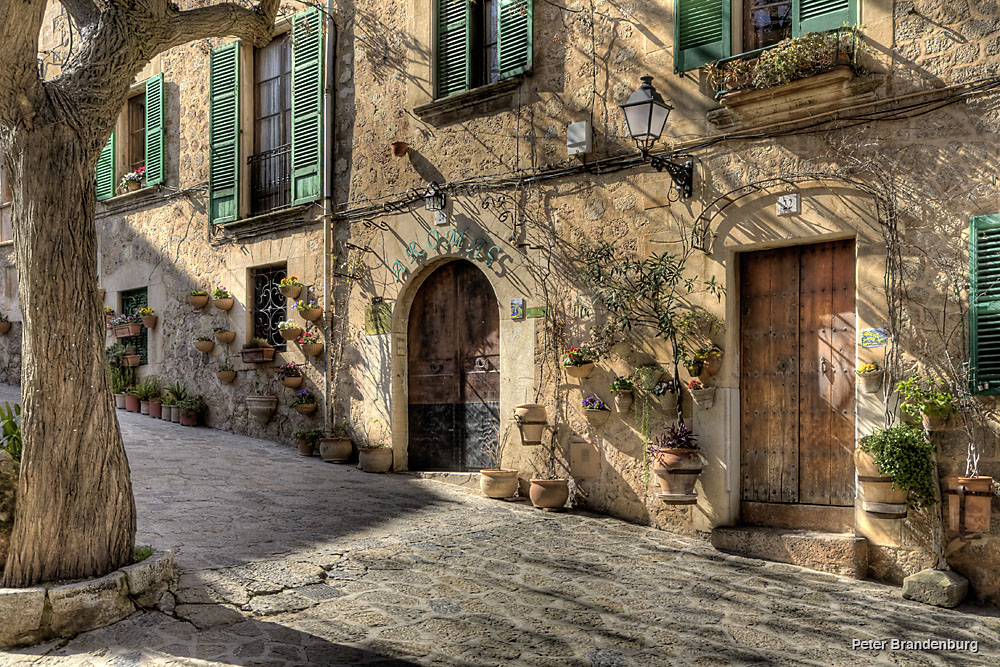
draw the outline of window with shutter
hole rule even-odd
[[[233,41],[215,48],[211,51],[209,81],[209,216],[212,224],[235,221],[239,215],[239,126],[239,106],[240,41]]]
[[[793,16],[793,36],[800,36],[810,32],[820,32],[837,29],[846,24],[853,25],[857,20],[857,13],[856,0],[793,0],[792,12]]]
[[[730,47],[730,0],[675,0],[674,43],[674,54],[675,72],[679,73],[691,70],[729,55]]]
[[[101,152],[96,165],[96,199],[100,201],[114,196],[116,187],[115,176],[115,133],[112,133]]]
[[[292,40],[289,34],[277,36],[269,45],[254,50],[253,86],[254,90],[254,104],[253,152],[249,160],[250,216],[257,215],[287,207],[291,201],[292,103]]]
[[[975,216],[970,219],[969,277],[970,389],[973,394],[1000,394],[1000,215]]]
[[[499,42],[498,49],[498,66],[500,78],[507,78],[531,69],[532,63],[533,21],[531,0],[499,0],[498,29]]]
[[[146,168],[145,177],[146,185],[157,185],[164,182],[164,80],[162,72],[146,81],[144,119],[144,164]]]
[[[323,118],[323,24],[321,12],[313,8],[295,15],[292,30],[292,44],[291,161],[291,196],[293,204],[310,203],[322,195]]]

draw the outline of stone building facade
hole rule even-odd
[[[734,2],[482,2],[360,0],[336,5],[325,38],[334,42],[334,67],[328,73],[333,138],[326,176],[332,186],[332,241],[326,258],[321,199],[259,216],[249,215],[245,189],[236,221],[211,224],[209,61],[219,39],[163,53],[148,73],[165,77],[165,183],[104,201],[99,207],[101,285],[116,310],[127,291],[143,288],[160,317],[140,373],[183,382],[208,398],[207,425],[287,441],[292,429],[323,423],[293,412],[272,368],[240,363],[237,346],[253,329],[255,272],[275,266],[297,275],[327,310],[332,394],[323,397],[325,361],[303,357],[292,344],[276,360],[301,362],[330,419],[349,421],[356,439],[391,441],[396,470],[482,468],[481,456],[436,465],[430,443],[457,437],[504,443],[502,463],[526,481],[550,468],[572,478],[573,500],[580,507],[817,567],[895,582],[934,563],[935,542],[981,602],[1000,603],[1000,501],[993,497],[991,532],[942,544],[934,512],[911,510],[906,520],[879,519],[862,510],[851,459],[854,441],[898,416],[896,396],[857,390],[854,369],[871,361],[886,367],[893,383],[918,371],[945,380],[957,395],[968,380],[969,218],[999,213],[1000,11],[994,1],[846,0],[840,10],[864,31],[860,46],[789,83],[738,91],[745,69],[726,78],[701,62],[744,53],[761,40],[808,32],[804,16],[766,20]],[[684,307],[708,310],[726,323],[711,339],[724,351],[712,408],[697,407],[684,391],[682,413],[699,438],[704,462],[696,506],[670,506],[656,497],[643,447],[672,417],[645,397],[594,427],[579,407],[591,395],[612,403],[609,383],[648,362],[672,366],[672,348],[641,327],[616,344],[587,379],[568,378],[560,364],[565,349],[586,342],[608,314],[583,275],[585,247],[609,241],[628,256],[685,255],[688,276],[715,280],[725,294],[694,293]],[[673,108],[654,153],[695,163],[692,197],[680,197],[668,172],[658,172],[635,150],[620,110],[644,74]],[[993,397],[976,395],[947,430],[933,432],[940,477],[965,473],[972,439],[980,475],[1000,476]],[[798,339],[766,342],[751,335],[780,335],[773,317],[809,317],[806,306],[829,293],[837,305],[828,324],[796,327]],[[522,445],[512,411],[525,402],[545,404],[550,428],[541,446]],[[192,311],[186,293],[221,283],[233,290],[238,305],[229,312]],[[468,19],[467,69],[442,60],[454,36],[438,18],[454,11]],[[279,396],[278,414],[264,425],[249,416],[244,398],[253,393]],[[237,342],[204,355],[190,343],[220,325],[236,330]],[[0,365],[9,380],[18,369],[17,326],[0,344]],[[716,19],[701,32],[675,25],[675,16],[702,5]],[[823,382],[819,407],[775,391],[805,382]],[[760,524],[842,536],[798,542],[780,531],[725,531]],[[568,155],[568,127],[585,121],[591,140],[583,155]],[[588,444],[599,457],[599,472],[573,477],[574,459]],[[493,52],[491,25],[528,25],[527,44],[502,36]],[[447,390],[480,397],[462,413],[442,411]],[[232,385],[217,384],[214,364],[225,355],[240,372]],[[6,309],[16,321],[16,297],[5,282]],[[14,280],[7,256],[2,280]],[[781,432],[794,413],[795,433]],[[243,54],[245,78],[254,54]]]

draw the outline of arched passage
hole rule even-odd
[[[408,467],[412,470],[456,471],[477,470],[489,465],[488,449],[498,439],[500,383],[499,309],[495,293],[486,276],[469,261],[452,261],[438,268],[421,284],[412,302],[407,329],[408,365]]]

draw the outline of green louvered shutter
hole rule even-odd
[[[240,131],[239,124],[240,106],[239,101],[240,41],[233,41],[212,49],[210,58],[209,90],[209,217],[212,224],[235,221],[239,214],[239,137]]]
[[[115,193],[115,171],[114,167],[115,149],[115,135],[113,131],[106,144],[102,149],[97,162],[95,178],[96,178],[96,199],[99,201],[113,197]]]
[[[854,25],[857,21],[856,0],[793,0],[793,36],[797,37],[810,32],[820,32],[837,29],[845,24]]]
[[[437,7],[436,72],[437,82],[437,97],[442,98],[469,89],[471,78],[471,60],[469,51],[470,9],[469,0],[438,0]]]
[[[970,218],[969,318],[970,342],[970,391],[975,394],[1000,394],[1000,215],[988,215]]]
[[[500,0],[498,11],[498,54],[499,78],[502,79],[517,75],[532,68],[533,0]]]
[[[323,117],[323,24],[321,12],[313,8],[297,14],[293,17],[292,40],[292,90],[291,173],[292,200],[295,205],[315,201],[322,193]]]
[[[730,55],[730,0],[675,0],[674,35],[674,72],[679,73],[688,71]]]
[[[147,80],[146,84],[145,129],[145,164],[146,168],[145,177],[147,185],[158,185],[164,181],[164,102],[163,98],[164,90],[164,79],[162,73]]]

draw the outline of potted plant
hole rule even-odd
[[[322,315],[322,310],[320,306],[316,301],[312,300],[306,301],[300,300],[295,302],[292,308],[298,312],[301,317],[308,321],[318,321]]]
[[[276,350],[264,338],[255,337],[245,342],[242,348],[241,353],[242,359],[244,363],[260,363],[272,361]]]
[[[947,514],[949,527],[952,532],[961,535],[968,533],[988,533],[990,529],[992,508],[992,498],[995,494],[993,477],[989,476],[981,476],[973,474],[965,476],[949,476],[946,480],[946,491],[948,498]]]
[[[213,291],[213,304],[215,308],[224,311],[228,311],[234,306],[234,299],[229,291],[222,285],[217,285]]]
[[[142,325],[138,315],[127,314],[123,314],[112,318],[110,322],[115,337],[120,339],[134,336],[141,333]]]
[[[956,411],[952,394],[946,390],[947,386],[943,380],[935,381],[920,375],[916,375],[900,382],[897,387],[900,399],[900,409],[911,418],[915,419],[920,416],[925,430],[932,431],[946,428],[949,420]]]
[[[172,414],[172,410],[176,405],[176,400],[168,391],[161,399],[161,420],[169,422],[171,421]]]
[[[211,337],[203,336],[199,336],[194,339],[194,346],[200,351],[206,353],[211,352],[214,348],[215,344],[213,339]]]
[[[701,381],[697,379],[693,379],[688,383],[687,387],[698,407],[705,410],[712,408],[714,404],[715,394],[716,389],[714,386],[710,387],[705,387]]]
[[[201,394],[189,396],[179,403],[180,411],[180,424],[186,426],[197,426],[199,421],[199,417],[205,410],[207,406]]]
[[[138,191],[142,186],[142,182],[145,176],[146,167],[140,167],[135,170],[124,174],[118,186],[118,193]]]
[[[855,370],[862,392],[870,394],[878,392],[881,388],[884,374],[884,371],[876,362],[862,364],[856,371]]]
[[[547,425],[547,415],[545,406],[541,404],[525,404],[514,407],[514,420],[518,427],[521,438],[522,445],[532,446],[541,444],[543,431]]]
[[[266,423],[276,410],[277,404],[277,397],[268,395],[251,395],[246,398],[249,413],[261,423]]]
[[[862,509],[876,517],[890,519],[903,519],[907,513],[907,498],[912,496],[914,507],[929,507],[935,503],[934,482],[934,446],[918,428],[904,424],[878,430],[861,438],[853,454],[863,495]]]
[[[716,346],[699,348],[692,352],[683,351],[682,355],[684,358],[684,366],[692,377],[713,376],[721,369],[722,350]]]
[[[6,313],[0,312],[0,335],[4,335],[8,333],[11,328],[11,324],[8,319]]]
[[[671,415],[676,414],[678,403],[678,393],[676,385],[673,380],[657,382],[650,392],[655,396],[659,397],[661,402],[661,407],[664,413]]]
[[[203,308],[207,305],[209,299],[207,291],[198,289],[190,291],[187,299],[189,304],[198,309]]]
[[[137,396],[135,387],[131,386],[125,389],[125,408],[127,412],[138,413],[141,408],[139,399]]]
[[[663,374],[663,369],[657,364],[645,364],[637,368],[635,374],[635,381],[642,390],[647,391],[651,391],[655,389]]]
[[[157,382],[157,392],[149,397],[149,417],[156,419],[162,419],[162,398],[158,381]]]
[[[141,363],[141,355],[135,353],[135,347],[131,347],[127,349],[131,352],[122,357],[122,363],[124,366],[135,367],[139,366]]]
[[[167,390],[171,400],[170,405],[171,409],[170,420],[173,423],[180,423],[181,404],[189,397],[185,387],[178,382],[176,382]]]
[[[318,356],[322,353],[324,345],[318,332],[314,331],[308,331],[303,333],[297,340],[304,354],[310,356]]]
[[[665,433],[657,437],[648,444],[647,453],[650,459],[656,463],[653,471],[660,487],[660,492],[656,494],[664,503],[676,505],[696,504],[698,495],[693,489],[702,470],[702,463],[698,455],[697,437],[685,423],[679,422],[665,428]]]
[[[313,456],[315,447],[323,434],[322,430],[318,429],[298,429],[293,432],[293,438],[297,441],[298,451],[301,456]]]
[[[563,355],[562,365],[565,369],[568,376],[582,379],[588,377],[593,372],[598,356],[592,347],[588,344],[584,344],[579,347],[570,347]]]
[[[582,400],[581,405],[583,412],[589,423],[593,426],[598,427],[604,424],[610,415],[610,411],[607,405],[598,397],[592,396]]]
[[[114,397],[116,409],[125,409],[125,391],[132,384],[134,373],[131,368],[122,366],[121,362],[124,351],[124,347],[119,344],[115,344],[106,351],[109,359],[108,368],[110,386]]]
[[[147,329],[151,329],[155,328],[158,319],[153,309],[148,307],[144,307],[139,309],[138,313],[137,313],[143,324]]]
[[[346,420],[339,423],[334,423],[329,433],[324,437],[320,439],[320,456],[324,462],[339,463],[345,463],[349,461],[353,452],[353,446]]]
[[[617,410],[622,413],[627,412],[631,408],[633,401],[634,384],[630,377],[620,376],[614,379],[610,386],[611,390],[614,394],[614,399]]]
[[[288,362],[279,366],[277,370],[279,377],[282,381],[282,384],[286,387],[294,389],[299,387],[303,381],[302,375],[298,365],[293,362]]]
[[[297,299],[301,292],[303,285],[294,274],[282,279],[279,283],[279,290],[285,298],[293,299]]]
[[[317,407],[316,398],[309,389],[304,388],[297,391],[295,398],[290,404],[298,413],[305,415],[309,415],[316,411]]]
[[[299,337],[302,334],[303,330],[298,324],[291,320],[286,320],[278,323],[279,332],[283,339],[289,341],[293,341]]]
[[[115,316],[115,310],[109,306],[105,306],[104,310],[106,319],[106,328],[110,330],[112,327],[112,321]]]
[[[146,415],[150,415],[150,402],[153,397],[158,399],[161,390],[159,379],[154,375],[145,377],[135,386],[134,393],[140,402],[140,413]]]
[[[517,494],[519,486],[518,475],[518,469],[505,469],[502,465],[502,455],[506,441],[506,435],[502,441],[496,432],[493,437],[483,439],[482,451],[489,458],[490,468],[480,469],[480,490],[486,497],[496,499],[505,499],[512,498]],[[546,416],[544,407],[536,404],[528,404],[515,409],[515,421],[518,417],[516,411],[521,408],[529,408],[524,413],[526,417],[531,417],[533,422],[540,420],[545,424]],[[537,444],[541,444],[541,431],[543,427],[539,427]],[[522,431],[522,441],[525,436]],[[536,409],[541,408],[540,414]]]
[[[235,332],[223,327],[217,327],[213,329],[214,335],[217,341],[223,344],[229,344],[234,341],[236,336]]]
[[[218,366],[216,374],[219,381],[223,384],[230,384],[236,379],[236,372],[229,362],[224,360],[218,364]]]
[[[378,442],[374,443],[368,442],[358,447],[359,457],[359,467],[362,471],[372,473],[386,473],[391,470],[393,458],[393,451],[390,444],[383,442]]]

